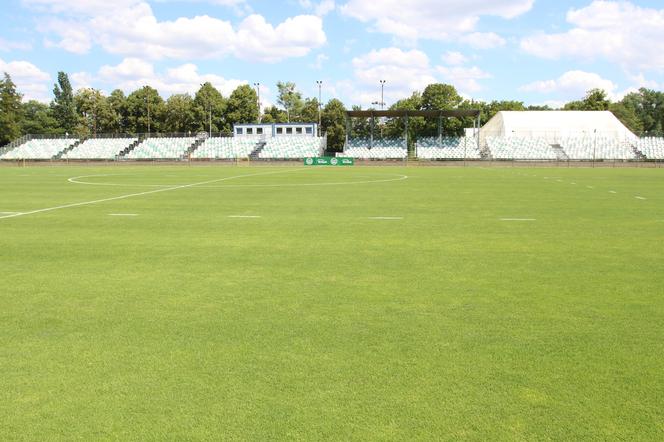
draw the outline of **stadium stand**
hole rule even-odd
[[[259,139],[255,138],[242,137],[238,138],[230,137],[209,138],[204,141],[201,146],[192,153],[192,158],[201,159],[222,159],[247,158],[257,147]]]
[[[125,156],[126,159],[177,159],[182,158],[187,150],[196,142],[196,138],[192,137],[184,137],[182,138],[148,138],[143,141]]]
[[[137,140],[137,138],[96,138],[92,139],[89,139],[76,146],[63,157],[70,159],[113,159],[117,157],[122,150],[126,148]]]
[[[664,138],[647,137],[637,141],[636,146],[637,150],[641,152],[647,159],[664,159]]]
[[[51,159],[67,148],[79,141],[79,139],[63,138],[57,139],[32,139],[1,156],[0,159],[10,160],[25,159],[46,160]]]
[[[554,160],[558,158],[556,153],[551,146],[545,139],[541,138],[509,137],[510,138],[500,137],[489,137],[485,140],[493,158],[498,159],[549,160]]]
[[[630,160],[635,159],[635,154],[630,143],[617,140],[612,137],[599,136],[595,137],[568,137],[564,138],[559,142],[570,160],[590,160],[595,159],[618,160]]]
[[[479,159],[482,157],[478,148],[476,139],[467,137],[423,137],[418,140],[416,145],[417,151],[417,157],[423,159]]]
[[[265,144],[259,152],[258,157],[262,159],[296,159],[300,158],[320,156],[323,150],[321,143],[322,139],[317,137],[303,136],[295,136],[293,137],[284,136],[268,138],[265,142]]]
[[[376,138],[372,140],[366,137],[349,137],[343,152],[337,156],[361,159],[402,159],[407,157],[408,153],[406,146],[405,138]]]

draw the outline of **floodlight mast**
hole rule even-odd
[[[318,135],[320,138],[321,134],[322,111],[322,87],[323,81],[321,80],[316,81],[316,82],[318,86],[319,95],[318,104]]]
[[[209,117],[209,136],[211,139],[212,135],[212,123],[211,104],[211,97],[208,97],[207,103],[208,107]],[[205,85],[201,84],[201,88],[203,88],[203,86]]]
[[[383,109],[384,110],[385,103],[384,96],[384,89],[386,81],[387,80],[380,80],[381,88],[381,98],[380,102],[373,102],[370,104],[375,105],[379,105],[382,112]],[[381,139],[383,136],[383,126],[384,125],[380,124],[381,130]]]
[[[262,113],[260,95],[260,82],[259,82],[252,83],[256,89],[257,93],[257,97],[258,113],[258,123],[260,124],[262,121]]]

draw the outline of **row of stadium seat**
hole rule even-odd
[[[532,138],[510,137],[509,138],[499,137],[487,137],[487,145],[494,159],[504,159],[553,160],[557,159],[557,154],[546,139],[536,137]]]
[[[647,138],[639,139],[636,144],[637,150],[641,152],[646,158],[651,159],[664,159],[664,138],[656,138],[651,137]]]
[[[137,138],[96,138],[94,139],[88,139],[79,145],[74,147],[71,151],[66,154],[64,158],[73,159],[115,159],[120,153],[120,152],[138,140]]]
[[[316,157],[322,155],[323,151],[320,138],[312,137],[276,137],[267,139],[265,145],[259,153],[259,158],[266,159],[274,159],[276,158],[291,159],[311,157]]]
[[[39,159],[44,160],[51,159],[72,145],[79,141],[78,139],[61,139],[32,139],[1,156],[0,159],[10,160],[21,159]]]
[[[205,140],[201,146],[192,153],[192,158],[201,159],[222,159],[245,158],[249,156],[257,147],[259,139],[250,137],[224,137],[222,138],[209,138]]]
[[[613,159],[622,160],[631,160],[637,158],[630,143],[616,140],[615,138],[605,137],[597,136],[599,137],[571,137],[562,139],[559,144],[571,160]]]
[[[559,141],[559,149],[571,160],[612,159],[627,160],[636,159],[635,148],[648,159],[664,159],[664,138],[642,138],[632,143],[619,141],[614,138],[601,137],[568,137]],[[497,159],[543,159],[554,160],[561,157],[545,138],[489,137],[485,140],[492,156]],[[474,138],[458,137],[424,137],[417,140],[417,157],[425,159],[480,159],[481,155]],[[267,139],[258,156],[264,159],[290,159],[317,156],[322,153],[321,139],[314,137],[276,137]],[[385,138],[381,139],[355,138],[349,140],[345,150],[339,156],[372,159],[395,159],[406,158],[408,154],[404,139]],[[260,139],[248,137],[207,138],[192,154],[193,159],[226,159],[247,157],[259,147]],[[183,157],[187,151],[197,140],[192,137],[182,138],[151,138],[144,140],[125,157],[128,159],[178,159]],[[71,159],[114,159],[126,148],[136,142],[138,138],[101,138],[87,140],[72,148],[64,157]],[[78,139],[33,139],[1,155],[0,159],[10,160],[19,159],[51,159],[78,142]]]
[[[477,139],[470,137],[423,137],[417,140],[416,148],[417,157],[423,159],[481,159],[480,151],[477,145]]]

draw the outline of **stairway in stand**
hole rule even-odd
[[[563,148],[560,144],[555,144],[551,145],[551,147],[554,151],[557,157],[557,160],[562,161],[569,161],[569,157],[566,153]]]
[[[249,156],[250,160],[256,160],[260,158],[260,152],[263,150],[267,143],[263,139],[256,144],[256,146]]]
[[[205,137],[200,137],[184,152],[183,157],[183,159],[189,159],[194,152],[204,143],[207,138]]]
[[[646,160],[647,158],[647,156],[642,153],[635,145],[631,145],[631,147],[635,155],[635,158],[638,160]]]
[[[57,160],[61,159],[64,157],[76,147],[88,140],[85,138],[81,138],[81,139],[77,141],[60,152],[54,156],[53,157],[52,159]]]
[[[140,139],[139,137],[139,139],[135,141],[127,147],[124,149],[118,154],[118,158],[122,158],[125,157],[137,147],[145,138]]]

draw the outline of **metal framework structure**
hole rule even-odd
[[[479,149],[479,135],[481,111],[476,109],[464,109],[462,110],[358,110],[346,112],[346,144],[348,144],[349,136],[351,132],[353,118],[367,118],[371,119],[372,128],[374,127],[376,118],[403,118],[405,125],[404,135],[406,146],[408,145],[408,121],[410,117],[438,118],[438,138],[442,137],[443,118],[473,118],[473,128],[476,136]],[[372,141],[373,139],[373,129],[372,131]]]

